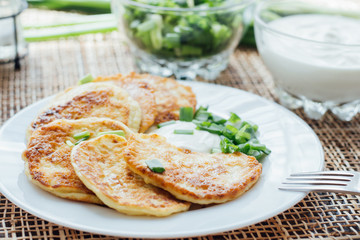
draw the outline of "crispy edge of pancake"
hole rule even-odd
[[[28,164],[27,160],[26,162],[25,160],[25,173],[32,183],[42,189],[56,196],[66,199],[83,202],[92,203],[101,205],[105,204],[95,195],[93,194],[74,192],[73,188],[65,189],[64,189],[60,192],[52,188],[49,188],[45,186],[39,182],[33,179],[29,171]]]
[[[97,165],[90,160],[88,148],[94,149],[94,145],[97,145],[107,141],[110,141],[115,144],[122,144],[121,149],[126,147],[126,140],[122,137],[114,135],[104,135],[82,143],[81,143],[73,149],[71,156],[71,161],[77,175],[87,187],[91,190],[108,206],[122,213],[130,215],[148,215],[160,217],[164,217],[179,212],[188,210],[191,204],[176,199],[166,192],[153,186],[143,187],[147,185],[140,177],[140,175],[138,180],[130,180],[132,185],[137,183],[135,182],[140,180],[143,185],[137,186],[139,189],[138,191],[142,193],[141,188],[145,191],[145,195],[140,197],[145,197],[145,202],[131,202],[139,199],[121,199],[117,201],[118,195],[115,194],[106,189],[109,185],[100,180],[96,177],[96,173],[89,171],[88,163],[93,166]],[[146,195],[149,188],[154,189],[150,192],[159,196],[163,204],[169,203],[169,207],[158,207],[150,206],[145,203],[149,196],[151,202],[153,195]],[[127,168],[126,162],[117,155],[119,159],[118,161],[123,161],[123,166]],[[131,171],[128,169],[120,169],[120,173]],[[128,187],[128,180],[124,180],[124,188]],[[130,173],[135,179],[134,173]],[[106,169],[107,171],[111,171],[111,169]],[[116,148],[113,145],[112,149]],[[95,155],[100,157],[100,154]]]
[[[153,125],[158,114],[154,91],[147,83],[135,81],[132,81],[126,78],[125,79],[121,73],[116,75],[103,77],[100,76],[94,79],[93,82],[111,82],[127,90],[130,96],[139,103],[142,113],[142,118],[139,131],[143,133]]]
[[[105,118],[86,118],[77,120],[58,119],[35,130],[34,133],[29,140],[27,147],[22,153],[22,157],[25,163],[25,173],[32,183],[46,191],[60,197],[72,200],[87,202],[98,204],[103,204],[99,198],[88,189],[81,190],[75,187],[63,186],[53,186],[48,184],[41,179],[34,179],[35,170],[30,171],[29,158],[25,155],[29,151],[29,147],[32,143],[33,138],[36,138],[39,132],[41,138],[41,132],[53,126],[67,124],[76,124],[82,122],[85,126],[94,122],[106,122],[110,125],[114,124],[118,126],[124,131],[127,137],[128,137],[134,133],[124,124],[118,121],[113,120]],[[64,148],[66,143],[64,142],[62,147],[61,146],[56,150],[61,150]],[[41,141],[40,145],[41,147],[43,143]],[[43,155],[41,159],[47,156]],[[69,158],[69,164],[71,164]],[[51,153],[52,155],[55,151]],[[72,152],[70,150],[69,154]]]
[[[131,97],[126,90],[122,88],[111,83],[97,82],[99,83],[92,83],[86,84],[70,87],[66,89],[62,92],[55,95],[53,99],[42,109],[40,111],[27,129],[26,132],[26,139],[29,140],[34,130],[39,127],[34,128],[33,126],[36,122],[41,120],[42,117],[47,116],[45,112],[61,107],[65,107],[73,103],[77,103],[75,99],[81,97],[85,97],[89,94],[95,92],[99,92],[107,90],[112,92],[117,95],[123,95],[127,102],[123,105],[128,108],[129,114],[126,125],[133,130],[137,132],[139,130],[141,122],[141,108],[138,102]],[[99,117],[97,116],[84,116],[80,118],[71,118],[67,117],[59,118],[55,118],[49,122],[48,122],[39,126],[48,124],[57,119],[70,119],[74,120],[78,119],[94,117]],[[120,120],[107,117],[118,122]],[[95,87],[99,87],[98,89]],[[73,92],[73,96],[71,95]]]
[[[191,86],[186,86],[173,79],[150,75],[151,74],[139,74],[132,72],[127,75],[123,75],[123,78],[132,81],[136,81],[150,84],[150,85],[154,90],[157,107],[158,114],[155,120],[155,124],[156,124],[172,120],[178,120],[180,107],[192,107],[195,112],[197,103],[196,96],[192,90]]]
[[[177,198],[189,202],[201,204],[222,203],[235,199],[250,189],[258,180],[261,174],[262,169],[262,165],[254,158],[241,153],[228,154],[218,153],[213,154],[199,153],[195,153],[188,150],[179,148],[166,142],[166,138],[155,134],[133,134],[128,140],[128,146],[124,152],[124,156],[130,170],[143,177],[145,182],[161,188],[169,192]],[[145,149],[147,153],[152,150],[156,151],[159,155],[160,147],[165,147],[168,151],[163,159],[166,158],[168,159],[179,154],[193,154],[219,158],[220,159],[227,156],[238,157],[246,157],[253,166],[254,164],[251,174],[245,179],[241,183],[237,189],[233,187],[224,192],[225,191],[219,191],[218,193],[201,195],[197,192],[190,191],[189,188],[181,186],[179,182],[175,179],[178,175],[178,171],[182,172],[180,167],[174,170],[174,168],[167,168],[165,161],[165,174],[161,174],[155,173],[150,170],[143,161],[145,159],[161,159],[161,157],[156,156],[136,156],[138,149]],[[146,149],[150,145],[148,144],[154,144],[154,149]],[[172,172],[169,175],[165,175],[167,170]],[[206,181],[210,179],[203,179],[206,184],[211,184]],[[196,181],[195,179],[191,179],[191,181]],[[146,142],[142,140],[146,138]]]

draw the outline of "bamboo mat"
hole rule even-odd
[[[25,107],[43,98],[54,94],[76,83],[78,79],[88,73],[95,75],[108,75],[116,73],[127,73],[136,69],[128,49],[121,34],[114,32],[105,35],[96,34],[55,41],[31,43],[29,47],[29,55],[22,63],[21,70],[15,72],[12,64],[0,65],[0,120],[1,124]],[[308,239],[318,238],[325,239],[360,239],[360,196],[329,193],[310,193],[306,198],[285,212],[258,224],[228,232],[205,237],[191,238],[194,239]],[[341,122],[328,113],[321,121],[308,120],[301,109],[294,111],[311,126],[319,137],[325,152],[326,170],[349,170],[360,171],[360,115],[356,116],[351,122]],[[0,194],[0,239],[117,239],[110,236],[103,236],[74,230],[54,224],[36,217],[17,207]],[[214,83],[221,84],[245,90],[271,100],[276,101],[271,77],[255,49],[239,48],[232,56],[228,67]],[[22,17],[28,22],[40,22],[67,16],[67,14],[40,10],[27,10]]]

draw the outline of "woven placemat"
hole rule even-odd
[[[15,72],[12,64],[0,65],[0,120],[1,124],[25,107],[43,98],[54,94],[76,83],[78,79],[88,73],[95,75],[108,75],[116,73],[127,73],[136,69],[132,58],[121,34],[113,32],[105,35],[99,34],[88,35],[65,40],[33,43],[29,44],[29,55],[23,62],[21,70]],[[195,239],[310,239],[314,238],[329,239],[360,239],[360,210],[359,206],[360,196],[329,193],[310,193],[306,198],[293,207],[279,215],[257,224],[233,231]],[[341,122],[329,113],[320,121],[308,120],[301,109],[294,111],[311,126],[319,137],[325,152],[326,170],[349,170],[360,171],[360,118],[358,114],[351,122]],[[103,236],[74,230],[54,224],[36,217],[17,207],[0,194],[0,239],[117,239],[109,236]],[[255,49],[239,48],[231,58],[229,66],[214,83],[221,84],[245,90],[261,96],[270,100],[276,101],[273,88],[272,77],[266,69]],[[63,13],[38,10],[27,10],[23,15],[23,19],[29,22],[35,22],[64,17],[68,13]]]

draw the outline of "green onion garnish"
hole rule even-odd
[[[193,108],[191,107],[181,107],[180,110],[180,121],[182,121],[191,122],[193,118]]]
[[[162,173],[166,170],[165,169],[160,161],[156,159],[151,159],[153,160],[147,160],[145,161],[147,165],[150,170],[156,173]]]
[[[107,134],[114,134],[120,136],[125,137],[125,132],[122,130],[113,130],[115,131],[111,131],[101,132],[97,135],[100,136]]]
[[[89,139],[90,136],[86,136],[86,137],[80,139],[76,142],[75,143],[74,145],[77,145],[82,142],[88,139]]]
[[[169,125],[174,124],[177,122],[175,120],[171,120],[171,121],[161,123],[156,126],[159,128]]]
[[[239,130],[235,127],[230,125],[226,125],[224,129],[223,130],[222,134],[226,137],[230,139],[234,139],[235,137],[235,136]]]
[[[258,127],[258,125],[254,124],[253,123],[252,127],[255,133],[256,131],[257,133]]]
[[[211,150],[211,153],[219,152],[228,153],[240,152],[254,157],[259,160],[265,157],[271,153],[269,149],[257,139],[257,134],[258,126],[250,122],[242,121],[240,117],[236,114],[232,112],[228,119],[224,119],[220,117],[209,112],[207,107],[199,107],[195,113],[194,119],[191,121],[198,127],[195,129],[206,131],[215,134],[219,135],[221,139],[219,148],[215,148]],[[185,134],[181,130],[177,130],[173,133],[179,132],[181,134]]]
[[[205,107],[201,106],[196,110],[194,117],[194,118],[198,118],[197,117],[200,112],[207,112],[208,108],[209,107]],[[208,112],[208,114],[212,114],[210,113]]]
[[[87,75],[81,79],[80,79],[78,83],[79,83],[79,85],[85,84],[93,81],[94,79],[92,75],[90,74]]]
[[[202,111],[197,111],[195,115],[195,119],[201,121],[207,121],[211,115],[212,114],[204,110],[200,110]]]
[[[222,124],[226,123],[227,120],[222,118],[223,117],[220,117],[216,115],[212,114],[212,121],[218,124]]]
[[[249,143],[245,143],[243,144],[239,144],[238,147],[239,147],[239,151],[245,154],[247,154],[250,149],[250,145]]]
[[[239,150],[239,147],[233,144],[229,139],[225,138],[220,141],[220,146],[223,153],[233,153]]]
[[[65,140],[67,141],[65,143],[70,147],[76,146],[69,140]]]
[[[229,119],[229,122],[233,123],[237,123],[237,122],[241,121],[241,119],[237,114],[233,113],[231,113],[231,115]]]
[[[174,129],[174,134],[180,134],[193,135],[194,133],[194,131],[192,130],[186,130],[180,129],[176,129],[175,131]]]
[[[254,157],[258,160],[260,160],[267,156],[267,154],[261,151],[257,150],[250,149],[248,153],[246,154]]]
[[[266,146],[264,144],[252,143],[254,144],[250,144],[251,149],[254,150],[266,151]]]
[[[211,153],[220,153],[223,151],[219,148],[212,148],[211,151]]]
[[[225,126],[213,123],[208,122],[204,122],[198,125],[197,124],[197,129],[202,130],[209,131],[207,132],[213,133],[219,135],[221,135],[223,131],[224,127]]]
[[[267,148],[263,151],[266,155],[269,155],[271,152],[271,150]]]
[[[87,138],[85,137],[89,138],[90,136],[90,132],[86,131],[82,132],[72,135],[74,136],[72,137],[76,140],[82,139],[83,138]]]

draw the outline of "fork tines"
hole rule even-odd
[[[320,172],[315,172],[297,173],[291,174],[290,177],[286,178],[286,181],[282,183],[281,187],[278,188],[282,190],[305,191],[326,191],[347,192],[350,184],[354,181],[354,178],[357,178],[355,174],[351,172],[337,171],[318,171]]]
[[[315,176],[313,175],[319,176],[317,175],[326,176],[348,176],[353,177],[354,175],[353,173],[344,171],[315,171],[317,172],[313,172],[295,173],[294,173],[289,176]]]

